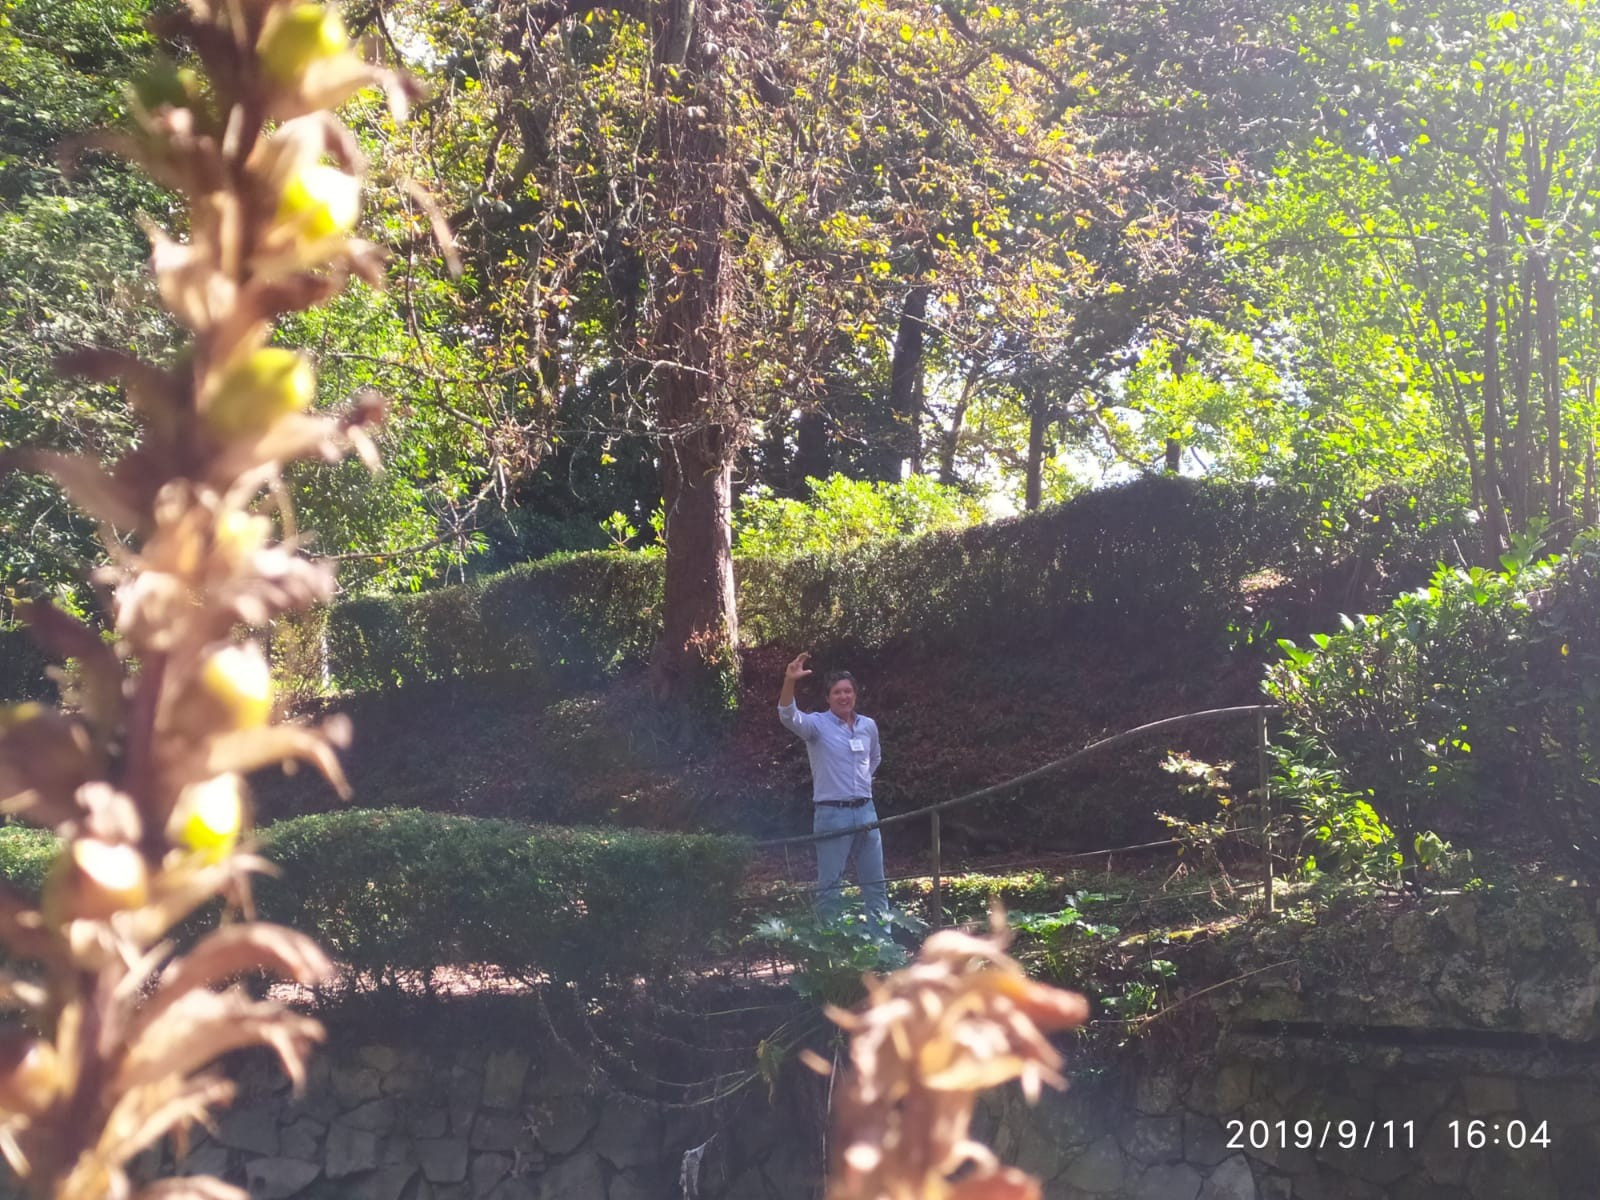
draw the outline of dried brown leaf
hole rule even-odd
[[[1040,1200],[1041,1190],[1038,1181],[1016,1168],[1007,1167],[991,1174],[983,1174],[960,1181],[952,1186],[948,1194],[948,1200]]]
[[[267,971],[300,984],[311,985],[331,977],[334,967],[314,940],[290,928],[258,922],[229,925],[210,934],[183,957],[172,962],[162,975],[155,995],[141,1014],[141,1027],[163,1012],[188,991],[224,983],[250,971]]]
[[[332,746],[329,731],[294,725],[281,725],[253,731],[232,733],[215,739],[209,748],[205,771],[210,776],[232,771],[244,774],[292,759],[307,761],[318,768],[343,798],[349,798],[350,790]]]
[[[193,991],[181,996],[135,1034],[114,1082],[119,1090],[147,1085],[168,1076],[188,1076],[221,1055],[246,1046],[264,1044],[275,1050],[296,1087],[303,1085],[305,1054],[325,1036],[321,1024],[275,1002],[255,1001],[237,987],[220,992]]]
[[[121,1164],[157,1142],[177,1126],[187,1126],[204,1120],[212,1108],[229,1103],[235,1092],[235,1084],[221,1075],[203,1075],[186,1079],[175,1076],[166,1076],[147,1085],[130,1089],[121,1096],[109,1116],[96,1153],[109,1162]]]

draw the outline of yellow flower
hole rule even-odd
[[[230,439],[258,436],[283,417],[307,409],[315,395],[316,385],[315,371],[309,359],[295,352],[277,348],[267,348],[256,351],[240,363],[225,372],[204,414],[208,425],[220,436]]]
[[[238,775],[229,773],[187,787],[181,793],[168,826],[172,840],[202,855],[208,861],[220,861],[231,852],[241,833],[244,820],[243,784]]]
[[[337,11],[319,4],[299,4],[279,11],[263,32],[257,49],[266,74],[275,81],[287,85],[297,82],[306,69],[319,60],[335,57],[347,50],[349,43],[347,31]]]
[[[318,239],[349,233],[355,226],[360,211],[361,183],[358,178],[330,165],[312,163],[302,167],[289,177],[280,196],[277,219],[304,237]]]
[[[195,688],[190,694],[184,715],[193,718],[204,730],[241,729],[258,728],[266,724],[271,712],[271,677],[267,662],[258,645],[249,644],[225,647],[211,654],[200,669]]]
[[[260,516],[231,509],[222,513],[218,520],[214,536],[217,547],[230,563],[242,563],[265,544],[271,528],[269,520]]]

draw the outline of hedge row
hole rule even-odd
[[[262,853],[283,868],[281,877],[261,879],[256,888],[261,916],[312,934],[341,962],[374,979],[399,971],[424,973],[448,964],[494,964],[515,975],[592,983],[668,976],[735,936],[736,893],[747,863],[748,843],[732,838],[529,826],[410,810],[352,810],[283,820],[261,831]],[[0,876],[32,890],[40,885],[55,848],[51,834],[20,827],[0,828]]]
[[[1320,569],[1307,532],[1315,523],[1305,496],[1287,490],[1153,476],[1089,493],[1050,510],[957,531],[791,558],[741,558],[735,563],[742,636],[747,645],[808,646],[819,652],[855,652],[908,638],[936,644],[1036,627],[1068,616],[1144,622],[1165,629],[1192,627],[1228,609],[1245,574],[1275,566],[1295,575]],[[660,625],[663,565],[660,556],[587,552],[552,556],[476,582],[419,593],[345,601],[282,637],[273,655],[286,688],[295,695],[318,695],[328,681],[343,691],[368,691],[508,670],[531,671],[557,691],[591,685],[622,667],[645,662]],[[1324,514],[1323,554],[1334,544],[1391,567],[1436,561],[1451,531],[1431,516],[1436,506],[1380,496],[1375,513],[1358,512],[1342,536]],[[24,635],[0,634],[0,699],[39,693],[43,663]]]
[[[1187,626],[1227,606],[1244,574],[1283,563],[1306,520],[1284,496],[1251,486],[1154,477],[1087,494],[1060,508],[968,529],[866,546],[842,553],[737,560],[736,571],[742,637],[747,645],[808,646],[820,651],[870,648],[905,639],[939,642],[1018,629],[1020,625],[1080,613]],[[507,669],[531,669],[565,683],[590,683],[625,665],[644,662],[659,628],[663,574],[660,557],[598,552],[547,558],[477,583],[419,594],[345,602],[327,615],[328,672],[341,690],[368,690]]]

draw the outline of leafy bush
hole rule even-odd
[[[659,630],[664,568],[659,556],[593,552],[547,559],[508,571],[485,583],[481,609],[486,635],[499,658],[542,668],[553,675],[589,682],[629,663],[644,662]]]
[[[742,639],[749,646],[779,644],[845,653],[907,640],[930,644],[1013,634],[1068,619],[1148,626],[1176,633],[1225,622],[1238,606],[1240,580],[1268,567],[1293,572],[1306,564],[1304,497],[1298,493],[1168,476],[1152,476],[1082,495],[1062,506],[1004,521],[789,555],[741,555],[735,563]],[[367,691],[510,670],[529,671],[556,690],[589,686],[621,668],[644,663],[659,630],[664,576],[660,555],[602,551],[553,556],[485,579],[423,593],[352,599],[332,607],[326,618],[326,675],[339,690]],[[918,509],[925,484],[906,483],[891,500],[872,493],[903,527],[935,521],[933,501]],[[320,687],[324,672],[317,663],[301,663],[290,692]]]
[[[593,983],[663,977],[702,955],[728,932],[747,856],[746,843],[733,838],[538,827],[406,810],[356,810],[284,820],[263,831],[263,853],[284,868],[282,877],[263,881],[258,888],[263,915],[315,935],[340,960],[377,979],[405,970],[425,975],[446,963],[493,963],[516,975]]]
[[[766,489],[753,490],[743,498],[733,518],[737,553],[749,557],[840,551],[897,537],[968,527],[983,520],[982,505],[973,497],[919,474],[899,482],[871,482],[836,474],[824,479],[808,478],[809,502],[774,496]]]
[[[57,849],[58,842],[54,834],[46,830],[20,825],[0,826],[0,879],[32,894],[38,894]]]
[[[1535,561],[1527,545],[1503,559],[1503,570],[1439,569],[1429,587],[1400,596],[1384,614],[1344,619],[1343,633],[1315,636],[1309,648],[1283,641],[1284,659],[1269,670],[1266,690],[1284,706],[1290,742],[1280,754],[1280,787],[1305,808],[1316,839],[1343,868],[1369,873],[1385,860],[1397,861],[1415,884],[1446,847],[1430,830],[1468,831],[1495,815],[1524,830],[1532,813],[1553,849],[1600,867],[1600,644],[1600,548],[1588,540],[1564,560]]]
[[[1537,824],[1553,848],[1592,874],[1600,874],[1600,538],[1593,534],[1581,539],[1540,585],[1528,587],[1528,615],[1522,640],[1515,645],[1506,668],[1503,725],[1512,745],[1497,782],[1525,799]]]
[[[479,588],[466,584],[397,597],[364,597],[343,602],[330,609],[326,625],[328,656],[339,686],[355,690],[377,689],[484,672],[495,667],[479,613]]]
[[[888,933],[874,933],[861,910],[827,913],[809,907],[790,914],[761,917],[752,939],[770,945],[794,965],[793,984],[804,1000],[850,1008],[866,995],[862,979],[865,973],[884,973],[906,964],[908,954]],[[927,932],[924,923],[896,908],[890,908],[889,925],[919,935]]]
[[[645,659],[659,623],[661,563],[646,556],[591,552],[550,557],[478,582],[411,595],[363,598],[340,603],[331,610],[327,625],[329,673],[340,689],[365,691],[513,669],[533,670],[565,684],[589,684],[626,663]]]
[[[261,879],[256,888],[261,916],[314,935],[340,960],[368,979],[391,979],[403,971],[428,976],[435,968],[452,963],[489,963],[521,977],[597,983],[669,976],[731,935],[748,846],[736,838],[541,827],[405,810],[353,810],[280,821],[261,831],[262,853],[283,868],[282,876]],[[0,828],[0,878],[31,891],[40,888],[57,844],[49,832],[17,826]]]
[[[746,642],[850,650],[907,640],[936,644],[975,637],[1004,636],[1071,617],[1118,623],[1148,622],[1172,631],[1210,622],[1237,603],[1239,581],[1252,571],[1279,564],[1292,542],[1293,514],[1261,489],[1162,476],[1086,494],[1059,508],[962,530],[864,545],[851,551],[748,560],[739,564],[741,628]]]
[[[1000,522],[788,556],[741,556],[736,563],[742,636],[747,645],[780,644],[846,651],[912,638],[929,644],[1006,633],[1071,617],[1145,623],[1177,631],[1214,621],[1236,605],[1240,579],[1255,570],[1292,564],[1303,519],[1298,498],[1250,486],[1155,476],[1087,494],[1056,508]],[[298,696],[316,692],[326,676],[341,691],[368,691],[511,670],[530,671],[557,690],[588,686],[622,668],[645,663],[659,629],[664,565],[657,555],[600,551],[554,556],[473,582],[418,593],[347,600],[330,608],[323,624],[309,623],[299,645],[278,655],[285,691]],[[0,645],[0,680],[19,696],[46,686],[38,653],[18,633],[15,650]],[[937,505],[921,495],[927,484],[907,484],[882,502],[903,526],[932,522]],[[301,652],[326,644],[325,663]]]

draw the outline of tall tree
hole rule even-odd
[[[1283,155],[1278,176],[1249,217],[1262,250],[1289,279],[1287,297],[1302,327],[1352,346],[1385,335],[1395,344],[1394,371],[1408,390],[1426,397],[1451,440],[1474,508],[1483,516],[1483,557],[1493,563],[1509,536],[1544,527],[1560,543],[1593,511],[1594,381],[1600,370],[1600,327],[1596,327],[1594,250],[1600,239],[1594,194],[1600,185],[1600,71],[1600,31],[1582,2],[1508,5],[1459,0],[1445,5],[1389,0],[1362,9],[1316,3],[1301,11],[1306,63],[1322,88],[1321,115],[1314,132]]]
[[[731,295],[727,241],[732,224],[733,183],[721,58],[728,45],[730,9],[739,0],[657,0],[652,17],[656,144],[653,284],[657,313],[649,351],[655,365],[656,419],[660,438],[666,550],[662,633],[652,658],[652,680],[658,699],[671,703],[732,698],[737,641],[731,531],[732,467],[742,415],[730,405],[726,365],[732,356],[724,338]]]

